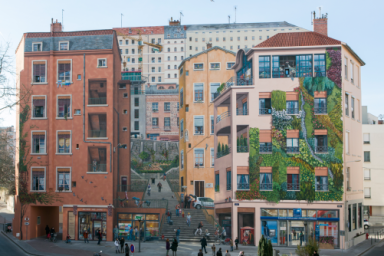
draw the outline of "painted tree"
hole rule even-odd
[[[264,235],[263,234],[260,240],[259,239],[258,252],[257,256],[272,256],[273,254],[273,252],[272,245],[270,240],[265,239]]]

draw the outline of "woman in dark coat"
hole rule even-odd
[[[176,256],[176,252],[177,250],[178,244],[176,239],[174,239],[172,243],[171,249],[173,253],[173,256]]]
[[[48,235],[50,231],[50,229],[48,225],[47,224],[45,228],[46,234],[47,239],[48,237]]]

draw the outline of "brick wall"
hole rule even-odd
[[[327,29],[327,18],[322,18],[324,19],[314,19],[313,22],[313,31],[324,35],[327,36],[328,36]]]

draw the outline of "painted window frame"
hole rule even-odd
[[[31,84],[48,84],[48,80],[47,65],[47,60],[32,60],[32,64],[31,69],[32,69],[31,76]],[[33,78],[34,68],[34,62],[45,62],[45,82],[34,82],[34,76]]]
[[[184,119],[181,119],[180,124],[180,137],[183,138],[184,134]]]
[[[232,68],[235,64],[235,62],[226,62],[226,68],[227,70],[231,70]],[[234,64],[230,67],[228,67],[228,64]]]
[[[184,168],[184,150],[181,150],[180,157],[180,164],[182,171]]]
[[[210,70],[221,70],[221,63],[219,62],[210,62],[209,64]],[[212,64],[216,64],[214,65],[219,64],[219,67],[217,68],[212,68]]]
[[[47,95],[32,95],[31,100],[31,120],[38,120],[47,119]],[[33,103],[34,97],[44,97],[45,102],[44,113],[44,117],[34,117],[34,107]]]
[[[58,50],[61,51],[69,51],[70,46],[70,42],[68,41],[59,41],[59,46]],[[61,48],[61,44],[64,44],[67,43],[67,49],[66,50],[62,50]]]
[[[98,58],[97,61],[97,68],[107,68],[108,67],[107,62],[107,58]],[[105,61],[105,65],[101,66],[99,65],[101,60],[102,62],[104,60]]]
[[[58,83],[59,79],[59,66],[60,62],[69,61],[71,66],[70,73],[69,78],[70,76],[69,83],[73,84],[71,83],[73,83],[73,64],[72,59],[58,59],[56,63],[57,63],[56,68],[57,69],[56,72],[56,83]],[[63,82],[66,83],[66,81]]]
[[[31,155],[47,155],[47,131],[45,130],[32,130],[31,133]],[[44,136],[45,152],[43,153],[34,153],[33,150],[33,134],[36,133],[42,133],[40,132],[44,132]]]
[[[158,112],[159,111],[158,108],[158,102],[152,102],[151,107],[152,112]]]
[[[313,71],[314,77],[324,77],[327,75],[326,68],[327,64],[326,59],[326,55],[325,53],[323,54],[314,54],[313,59]],[[323,56],[324,59],[321,59],[320,56]],[[316,69],[318,66],[319,70],[317,71]],[[322,65],[322,62],[324,62],[324,65]],[[319,74],[321,75],[318,75]]]
[[[220,86],[221,84],[218,82],[211,82],[209,85],[210,95],[209,93],[210,97],[210,102],[213,102],[214,100],[214,95],[211,95],[215,93],[212,93],[212,86],[217,86],[216,93],[217,91],[217,90]]]
[[[204,83],[193,83],[193,97],[194,103],[204,103]],[[202,91],[201,93],[202,99],[196,99],[196,85],[200,85],[198,86],[202,85]]]
[[[203,71],[204,69],[204,63],[197,63],[193,63],[193,70],[196,71]],[[196,65],[200,65],[201,64],[202,66],[202,68],[196,68]]]
[[[56,119],[65,119],[65,117],[59,117],[59,97],[64,97],[69,96],[70,98],[70,110],[67,112],[70,113],[70,117],[69,115],[66,119],[73,119],[72,112],[72,95],[70,94],[57,94],[56,97]]]
[[[47,179],[46,174],[46,167],[44,166],[32,166],[30,169],[30,192],[46,192],[46,183],[47,185],[46,177]],[[42,190],[35,190],[31,189],[33,188],[33,169],[44,169],[44,189]]]
[[[32,52],[41,52],[43,49],[43,42],[32,42]],[[39,51],[35,51],[34,49],[34,45],[40,45],[40,49],[42,50]]]
[[[193,152],[194,154],[194,168],[205,168],[205,152],[204,148],[194,148]],[[202,150],[200,151],[203,152],[202,161],[202,165],[195,165],[197,164],[196,159],[197,161],[196,154],[196,150],[200,150],[198,151]]]
[[[210,167],[213,168],[214,168],[215,156],[214,152],[214,148],[212,146],[210,149]]]
[[[56,133],[56,155],[72,155],[72,131],[70,130],[57,130]],[[70,143],[69,148],[69,152],[67,153],[60,153],[59,150],[59,139],[58,137],[60,132],[68,132],[70,133],[70,137],[69,139]]]
[[[205,134],[205,116],[203,115],[194,115],[193,118],[193,135],[196,136],[204,136]],[[196,120],[194,120],[198,117],[200,118],[201,116],[203,120],[202,133],[200,134],[196,133],[196,129],[194,128],[196,128],[195,123]]]
[[[259,72],[259,79],[262,79],[271,78],[271,61],[272,59],[270,55],[260,55],[258,59],[258,63],[259,69],[258,74]],[[261,77],[260,74],[260,70],[261,68],[260,63],[268,63],[268,72],[267,72],[265,77]],[[263,70],[264,73],[266,69],[266,68],[264,65]],[[266,62],[265,58],[269,58],[268,59]],[[263,58],[262,60],[259,58]]]
[[[210,135],[214,135],[214,122],[215,124],[214,119],[214,115],[210,115]],[[213,131],[212,133],[212,129],[213,127]]]
[[[63,166],[56,166],[56,191],[54,192],[67,193],[71,193],[72,191],[72,167]],[[69,172],[69,190],[67,191],[64,190],[60,191],[59,188],[59,173],[58,169],[69,169],[68,174]]]

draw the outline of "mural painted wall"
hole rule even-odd
[[[249,139],[250,151],[249,155],[250,191],[237,191],[236,196],[238,200],[263,199],[272,202],[283,200],[329,201],[341,201],[343,194],[343,135],[341,75],[341,48],[328,48],[326,52],[326,76],[308,77],[302,77],[298,79],[299,83],[295,91],[299,93],[298,105],[299,109],[298,115],[288,115],[286,108],[286,91],[273,91],[271,95],[272,113],[272,154],[266,154],[260,153],[260,130],[256,128],[249,128]],[[315,191],[315,167],[326,167],[328,171],[328,185],[326,191]],[[272,167],[272,191],[260,191],[260,167]],[[287,182],[287,167],[299,167],[299,189],[292,191],[286,187],[291,185]],[[298,146],[299,152],[295,153],[287,153],[287,134],[288,130],[299,130]],[[321,92],[326,93],[326,114],[315,114],[315,94]],[[314,134],[316,130],[327,130],[326,140],[321,140],[328,152],[320,154],[314,152],[319,145],[319,141]]]

